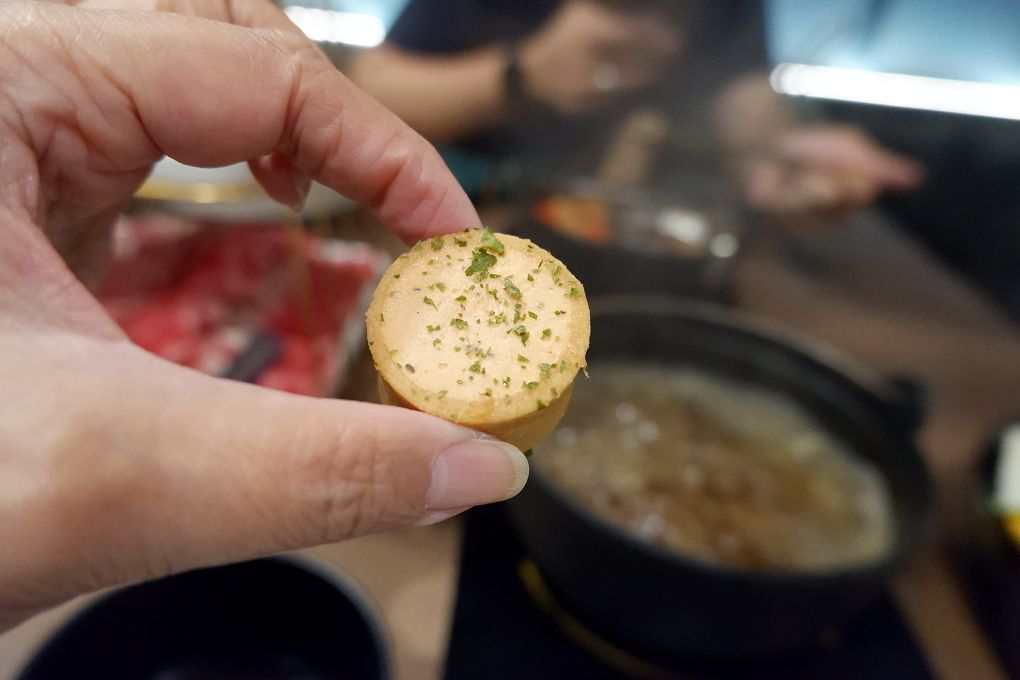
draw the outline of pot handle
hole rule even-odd
[[[880,397],[893,421],[897,425],[908,435],[913,436],[918,432],[926,416],[929,405],[928,391],[922,381],[913,376],[900,374],[893,374],[886,379],[886,388]]]

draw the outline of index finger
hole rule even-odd
[[[122,13],[97,11],[78,12],[74,22],[55,21],[51,28],[68,33],[62,40],[80,70],[94,64],[115,88],[127,96],[147,137],[165,154],[189,165],[218,166],[279,152],[303,173],[355,200],[368,204],[384,223],[408,241],[478,226],[480,221],[474,207],[433,147],[387,110],[352,84],[305,38],[280,30],[258,30],[172,14]],[[115,130],[100,142],[112,147],[123,146],[122,130]],[[101,34],[102,40],[82,41],[79,36]],[[77,12],[70,8],[48,7],[47,12]],[[138,163],[139,158],[124,158],[122,164]]]

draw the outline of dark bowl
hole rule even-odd
[[[118,590],[101,598],[63,627],[41,650],[20,676],[21,680],[76,678],[179,680],[233,679],[270,680],[385,680],[390,677],[384,637],[373,612],[356,586],[331,569],[304,558],[278,557],[190,572]]]
[[[805,343],[773,327],[727,309],[658,300],[625,299],[593,303],[590,367],[597,372],[600,361],[624,359],[655,364],[692,365],[743,382],[781,391],[805,408],[820,424],[880,470],[890,487],[895,515],[895,545],[884,557],[863,566],[819,573],[763,572],[709,563],[648,543],[594,515],[558,489],[534,466],[530,484],[506,507],[522,541],[560,603],[599,635],[641,656],[667,665],[688,663],[691,658],[767,654],[813,644],[824,633],[840,626],[881,594],[886,578],[913,548],[927,525],[931,504],[930,482],[913,438],[920,419],[919,390],[906,381],[887,383],[827,350]]]
[[[526,192],[515,232],[554,253],[583,284],[589,297],[647,294],[684,297],[723,303],[731,302],[731,271],[746,237],[745,217],[723,182],[712,176],[692,176],[679,183],[682,188],[666,193],[634,188],[619,189],[580,179],[566,180]],[[540,202],[554,197],[581,198],[603,201],[608,208],[610,227],[608,240],[600,241],[564,231],[545,221],[536,210]],[[686,233],[686,241],[674,241],[665,233]]]

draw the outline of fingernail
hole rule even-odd
[[[433,462],[431,483],[426,499],[427,510],[431,511],[455,509],[505,500],[515,495],[522,489],[528,478],[529,468],[527,460],[521,451],[511,445],[496,440],[480,439],[467,439],[454,444],[438,454]]]

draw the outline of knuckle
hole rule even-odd
[[[378,437],[372,428],[350,421],[336,423],[335,429],[319,444],[310,447],[304,467],[313,499],[312,507],[321,542],[332,542],[367,532],[379,521],[387,503],[387,472],[379,452]]]

